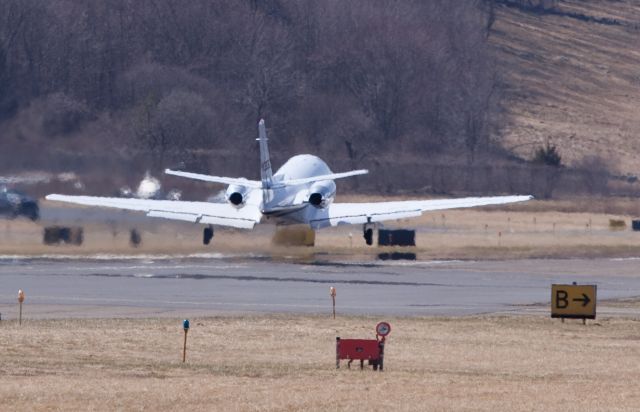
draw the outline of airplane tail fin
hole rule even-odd
[[[268,148],[268,142],[265,125],[264,119],[261,119],[258,124],[259,134],[258,140],[260,145],[261,176],[263,190],[272,186],[272,175],[273,177]]]

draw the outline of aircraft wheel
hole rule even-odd
[[[203,244],[208,245],[211,241],[214,235],[214,232],[213,227],[209,226],[209,227],[204,228],[203,233]]]
[[[364,230],[364,238],[366,242],[367,245],[372,245],[373,243],[373,229],[369,228]]]

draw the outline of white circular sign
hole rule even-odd
[[[391,331],[391,327],[389,323],[385,322],[379,322],[376,327],[376,331],[377,335],[382,336],[387,336],[390,332]]]

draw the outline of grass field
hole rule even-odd
[[[86,319],[26,320],[20,328],[14,320],[0,322],[0,410],[263,410],[267,411],[386,410],[460,410],[479,411],[583,410],[634,411],[640,404],[640,321],[631,317],[600,318],[584,326],[578,321],[559,322],[542,315],[482,316],[449,318],[413,318],[329,317],[294,315],[258,315],[191,318],[186,364],[181,363],[182,338],[181,318],[143,319],[124,318],[125,312],[112,319]],[[416,229],[418,259],[598,256],[640,256],[640,234],[629,229],[630,219],[638,214],[634,201],[620,200],[590,201],[584,206],[576,202],[532,202],[501,209],[491,208],[426,214],[420,218],[386,225]],[[120,254],[259,253],[306,258],[372,259],[385,248],[365,247],[359,227],[339,228],[318,232],[315,248],[280,248],[271,246],[272,229],[262,227],[254,232],[218,230],[212,246],[201,246],[201,227],[141,219],[142,245],[134,249],[128,244],[128,227],[98,222],[85,223],[85,243],[81,246],[43,246],[42,225],[20,220],[6,221],[0,235],[0,254],[55,255]],[[389,321],[393,328],[386,347],[385,371],[335,369],[335,338],[373,338],[374,325],[381,320]],[[606,303],[633,312],[640,304],[633,299]],[[623,219],[628,226],[623,230],[610,230],[609,219]]]
[[[393,325],[385,353],[385,371],[335,369],[335,337],[372,338],[377,318],[354,317],[331,319],[324,316],[264,316],[248,317],[215,317],[191,319],[186,364],[181,363],[183,334],[180,319],[139,319],[25,321],[22,327],[13,322],[0,322],[0,410],[260,410],[277,411],[310,410],[484,410],[488,411],[581,410],[634,411],[640,404],[640,322],[634,319],[599,319],[584,326],[578,321],[561,322],[540,316],[385,319]]]

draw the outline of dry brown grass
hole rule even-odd
[[[525,158],[531,158],[536,147],[543,145],[547,139],[557,146],[565,164],[578,165],[587,156],[599,156],[614,172],[640,174],[639,149],[640,118],[638,114],[640,85],[637,68],[640,63],[640,44],[637,40],[640,9],[637,1],[563,0],[558,7],[561,11],[598,18],[616,19],[620,25],[609,25],[563,16],[525,12],[511,7],[499,7],[494,27],[489,39],[495,48],[509,86],[503,106],[508,112],[510,125],[504,129],[503,144]]]
[[[377,319],[362,317],[332,319],[314,316],[274,316],[192,318],[186,365],[181,363],[182,332],[180,319],[110,320],[63,320],[27,321],[20,329],[14,322],[0,322],[0,409],[43,410],[433,410],[557,410],[636,410],[640,402],[640,368],[637,360],[640,349],[640,322],[634,319],[601,319],[584,327],[578,322],[561,323],[544,317],[388,318],[393,328],[386,349],[385,372],[334,369],[335,337],[371,337]]]

